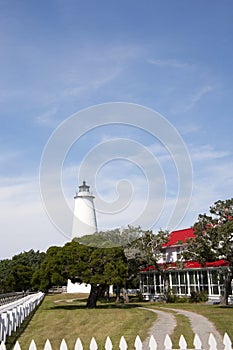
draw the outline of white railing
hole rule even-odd
[[[157,343],[154,337],[151,335],[149,342],[148,347],[144,347],[141,340],[139,336],[137,336],[134,343],[134,347],[136,350],[140,350],[144,349],[155,350],[157,349]],[[227,333],[226,332],[223,338],[222,345],[221,349],[228,350],[232,350],[232,343]],[[205,350],[221,350],[217,347],[217,343],[213,334],[210,334],[208,343],[210,347]],[[193,349],[199,350],[203,349],[202,343],[198,335],[195,335],[193,343]],[[166,335],[164,342],[164,350],[173,350],[173,345],[169,335]],[[179,350],[187,350],[187,342],[182,334],[179,341]],[[128,346],[126,341],[123,335],[120,340],[119,347],[120,350],[127,350]],[[105,350],[112,350],[113,347],[111,339],[108,336],[105,343]],[[83,350],[83,346],[79,337],[75,342],[74,350]],[[89,350],[97,350],[98,346],[96,341],[94,337],[93,337],[90,343]],[[68,348],[65,340],[63,339],[60,345],[60,350],[68,350]],[[47,340],[44,346],[44,350],[52,350],[51,342]],[[28,350],[37,350],[37,347],[33,339],[30,345]],[[13,350],[22,350],[18,341],[17,341],[14,346]],[[6,350],[6,347],[3,341],[0,346],[0,350]]]
[[[11,335],[22,323],[27,316],[38,306],[43,299],[45,293],[39,292],[37,293],[28,295],[16,301],[0,306],[0,342],[6,343],[6,337]]]

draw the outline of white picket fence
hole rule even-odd
[[[135,350],[143,350],[141,349],[150,350],[157,350],[157,343],[154,337],[151,336],[147,348],[143,347],[142,341],[138,335],[135,340],[134,345]],[[227,333],[224,334],[223,341],[223,345],[220,349],[227,350],[232,350],[232,343]],[[208,343],[210,348],[204,350],[221,350],[217,347],[217,343],[213,334],[210,334]],[[197,334],[195,335],[193,343],[193,349],[198,350],[203,350],[202,342]],[[166,335],[164,342],[164,350],[173,350],[173,345],[169,335]],[[179,350],[187,350],[187,342],[182,334],[179,341]],[[126,341],[124,337],[122,336],[119,343],[119,350],[127,350],[128,346]],[[105,350],[112,350],[113,348],[111,339],[108,336],[105,343]],[[75,342],[74,350],[83,350],[83,346],[79,337]],[[91,340],[89,347],[90,350],[97,350],[98,346],[96,341],[94,337]],[[63,339],[60,345],[60,350],[69,350],[65,340]],[[49,340],[47,340],[44,346],[44,350],[52,350],[52,346]],[[37,347],[33,339],[30,345],[28,350],[37,350]],[[21,350],[18,340],[14,346],[13,350]],[[0,350],[6,350],[6,347],[3,341],[0,345]]]
[[[6,341],[6,337],[11,335],[22,323],[27,316],[40,304],[44,297],[44,293],[40,292],[28,295],[16,301],[0,306],[0,342],[5,343]]]

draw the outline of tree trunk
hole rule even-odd
[[[89,295],[88,298],[86,306],[88,308],[95,308],[97,303],[98,297],[97,288],[99,287],[91,285],[91,290]]]
[[[129,301],[128,292],[126,288],[123,288],[123,295],[124,303],[128,303]]]
[[[226,272],[224,280],[224,290],[223,288],[222,294],[220,300],[220,304],[223,305],[228,305],[228,299],[231,289],[231,285],[232,277],[233,277],[232,273]]]
[[[88,308],[96,308],[98,299],[101,295],[102,296],[107,287],[106,285],[91,285],[91,290],[89,295],[88,298],[86,306]]]
[[[120,300],[120,288],[117,284],[116,289],[116,302],[119,302]]]

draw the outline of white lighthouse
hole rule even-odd
[[[87,186],[85,181],[83,181],[83,184],[79,186],[79,190],[76,194],[74,198],[74,215],[73,219],[72,240],[76,237],[81,237],[87,235],[93,234],[97,232],[97,224],[94,203],[94,197],[90,190],[90,186]],[[70,279],[68,279],[67,288],[67,293],[89,293],[92,286],[82,283],[72,283]]]
[[[90,186],[87,186],[85,181],[83,181],[83,184],[79,186],[79,190],[76,194],[74,198],[75,199],[74,208],[73,228],[72,231],[72,238],[93,234],[97,232],[97,225],[95,209],[94,204],[94,197],[90,190]]]

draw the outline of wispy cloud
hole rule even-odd
[[[81,97],[88,92],[89,94],[94,90],[96,90],[104,86],[112,81],[118,77],[121,72],[121,68],[116,68],[116,69],[105,72],[100,73],[97,73],[89,79],[81,80],[80,79],[75,82],[73,80],[73,83],[63,91],[62,95],[65,96],[77,96]]]
[[[182,99],[176,100],[172,109],[172,112],[176,114],[179,113],[184,113],[189,111],[193,109],[198,102],[202,99],[208,94],[216,90],[217,86],[216,84],[206,84],[197,90],[193,92],[187,97],[184,96]]]
[[[58,121],[54,118],[56,115],[58,111],[58,108],[54,106],[54,107],[35,117],[35,121],[37,124],[51,127],[55,127],[57,125]]]
[[[214,149],[214,147],[210,145],[203,145],[203,146],[196,148],[198,147],[191,147],[190,151],[192,160],[196,162],[204,161],[209,160],[207,161],[216,160],[223,158],[229,157],[231,155],[231,151],[219,150]]]
[[[183,125],[179,126],[179,129],[178,129],[181,134],[184,135],[195,133],[199,132],[201,128],[201,126],[193,123],[187,123],[188,124],[181,124]]]
[[[154,65],[161,67],[166,67],[182,69],[187,68],[191,68],[193,65],[189,63],[185,62],[182,62],[175,59],[148,59],[147,62]]]

